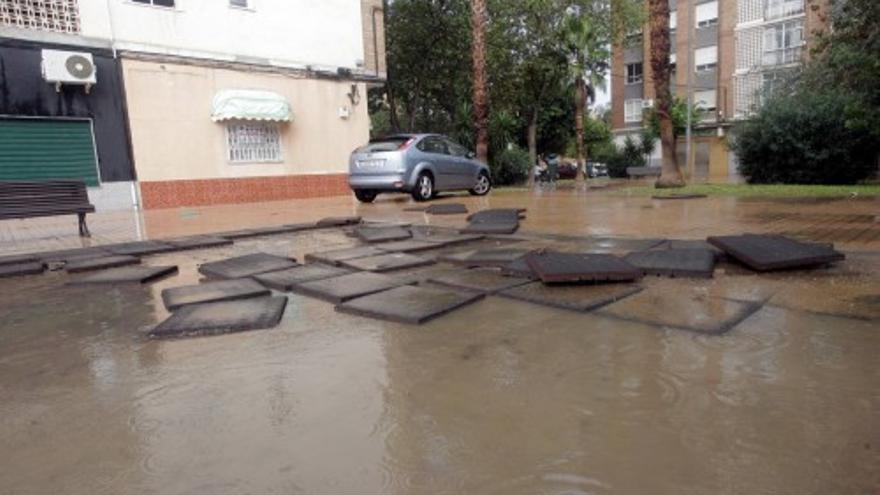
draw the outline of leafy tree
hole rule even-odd
[[[493,179],[497,185],[506,185],[522,183],[527,180],[531,169],[535,168],[531,165],[528,153],[515,145],[510,148],[501,151],[493,162],[491,167]]]

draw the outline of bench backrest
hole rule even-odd
[[[32,213],[38,216],[45,214],[75,212],[89,209],[90,205],[86,186],[83,181],[71,180],[52,180],[50,181],[0,181],[0,218],[25,217]]]

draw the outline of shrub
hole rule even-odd
[[[842,184],[851,184],[867,178],[876,171],[876,158],[880,148],[867,129],[847,125],[846,110],[850,104],[849,97],[836,91],[796,93],[788,96],[773,97],[764,104],[752,120],[737,126],[731,146],[740,161],[740,173],[751,183]]]
[[[605,157],[605,162],[608,168],[609,176],[618,178],[627,177],[626,170],[629,167],[644,166],[646,161],[643,148],[640,143],[637,143],[628,135],[625,140],[622,148],[617,148]]]
[[[493,181],[496,185],[505,185],[518,184],[524,182],[528,179],[530,164],[530,160],[528,152],[518,147],[514,147],[501,151],[493,160],[491,166]]]

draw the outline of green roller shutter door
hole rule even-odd
[[[0,180],[30,180],[75,179],[84,180],[88,186],[97,186],[99,182],[91,123],[87,121],[30,119],[0,119]]]

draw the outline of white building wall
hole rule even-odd
[[[338,67],[356,69],[363,61],[362,13],[360,0],[251,0],[251,9],[231,8],[228,0],[177,0],[174,8],[155,7],[124,0],[80,0],[81,34],[86,37],[112,40],[117,49],[172,55],[276,65],[286,67],[311,67],[334,70]]]

